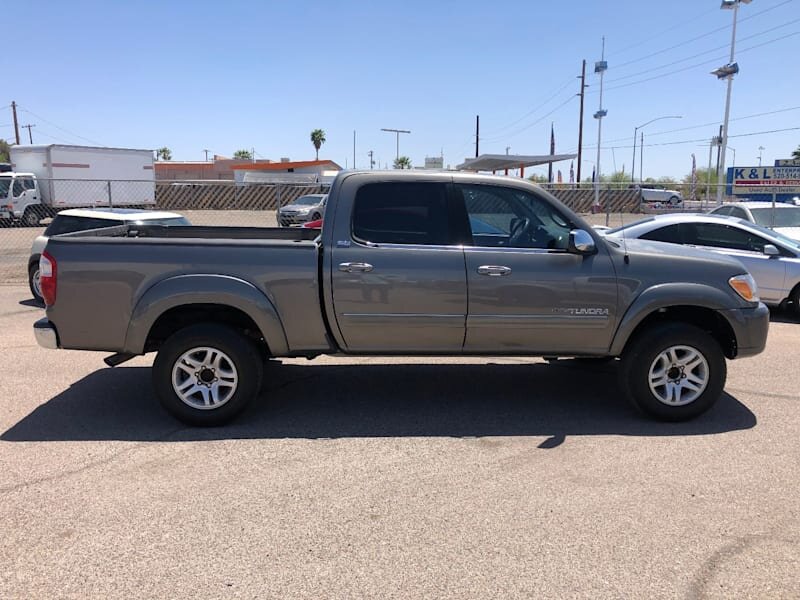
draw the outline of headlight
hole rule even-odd
[[[751,274],[742,274],[730,278],[728,282],[730,286],[740,297],[749,302],[758,302],[759,300],[757,285]]]

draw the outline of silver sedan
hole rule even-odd
[[[775,306],[790,304],[796,313],[800,313],[800,243],[780,233],[741,219],[723,216],[690,214],[672,214],[652,217],[604,232],[606,236],[621,240],[631,238],[688,245],[733,257],[741,261],[757,282],[761,299],[765,304]]]

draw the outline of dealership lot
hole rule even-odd
[[[6,358],[0,416],[0,598],[60,597],[475,597],[587,596],[608,597],[796,597],[800,568],[800,415],[800,372],[796,367],[800,322],[786,313],[774,313],[766,352],[754,358],[729,363],[728,393],[711,412],[688,424],[664,424],[641,419],[617,396],[614,366],[583,366],[567,360],[551,365],[527,358],[397,359],[375,358],[288,360],[268,367],[263,395],[235,424],[219,429],[188,429],[164,414],[150,389],[149,357],[138,358],[116,369],[105,368],[102,354],[46,351],[35,346],[30,326],[43,312],[27,303],[26,285],[0,285],[0,342]]]

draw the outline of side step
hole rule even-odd
[[[117,353],[112,355],[105,358],[104,361],[109,367],[115,367],[137,356],[136,354],[126,353]]]

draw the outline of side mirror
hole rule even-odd
[[[568,251],[571,253],[585,255],[594,254],[597,249],[593,238],[587,231],[580,229],[576,229],[569,232]]]
[[[763,249],[764,254],[770,257],[775,257],[780,256],[780,251],[775,245],[771,244],[766,244]]]

